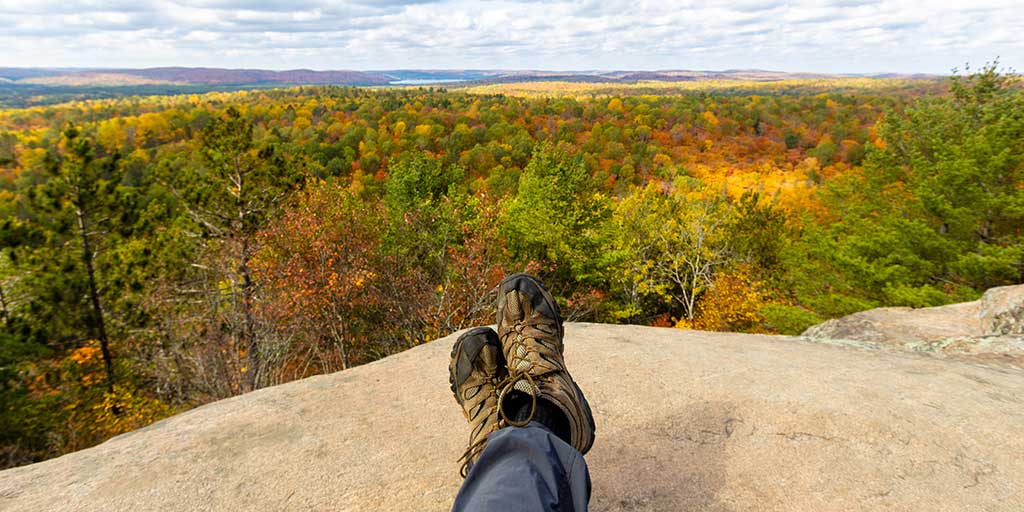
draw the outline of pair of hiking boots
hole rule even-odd
[[[474,328],[461,335],[454,344],[449,368],[451,388],[471,428],[469,446],[460,460],[462,464],[460,474],[464,477],[483,451],[489,434],[507,426],[525,426],[531,421],[539,421],[584,455],[590,448],[594,440],[595,427],[590,408],[583,394],[566,369],[563,357],[563,322],[557,303],[539,280],[527,274],[515,274],[505,278],[498,287],[497,318],[497,331],[487,327]]]

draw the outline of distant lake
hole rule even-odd
[[[423,85],[443,83],[462,82],[467,81],[464,79],[407,79],[388,82],[390,85]]]

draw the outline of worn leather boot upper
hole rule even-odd
[[[506,278],[499,286],[497,331],[508,370],[508,383],[499,390],[499,402],[504,401],[514,390],[529,396],[533,400],[543,399],[558,407],[568,419],[571,435],[570,444],[582,453],[586,453],[593,444],[595,429],[590,407],[579,388],[566,369],[563,357],[563,340],[564,332],[560,312],[556,302],[538,279],[526,274],[516,274]],[[514,425],[526,425],[533,417],[532,411],[525,421],[508,421]],[[499,410],[508,422],[507,413],[500,404]]]
[[[464,478],[485,447],[488,435],[505,425],[498,411],[498,398],[497,393],[499,384],[507,380],[507,374],[499,341],[494,330],[488,327],[480,327],[469,330],[459,337],[453,347],[449,368],[451,389],[465,416],[470,425],[470,435],[468,448],[460,460],[463,464],[459,472]]]

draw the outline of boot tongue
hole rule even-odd
[[[519,321],[524,318],[524,314],[520,292],[516,290],[512,290],[506,294],[505,315],[508,320]]]

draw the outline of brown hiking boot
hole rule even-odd
[[[537,400],[545,400],[563,413],[569,425],[569,443],[582,453],[586,453],[593,444],[595,431],[594,423],[590,408],[583,394],[566,369],[563,357],[563,322],[557,303],[539,280],[527,274],[515,274],[505,278],[499,286],[497,330],[509,373],[508,382],[499,392],[499,413],[509,425],[523,426],[536,417]],[[518,394],[526,397],[530,407],[528,414],[518,414],[509,403],[520,399],[507,400]]]
[[[462,466],[459,473],[464,478],[485,447],[488,434],[497,430],[505,425],[501,418],[497,409],[498,401],[497,391],[499,382],[505,379],[507,375],[500,344],[494,330],[489,327],[479,327],[470,330],[459,336],[453,347],[449,368],[451,389],[465,416],[471,427],[469,446],[461,458]]]

